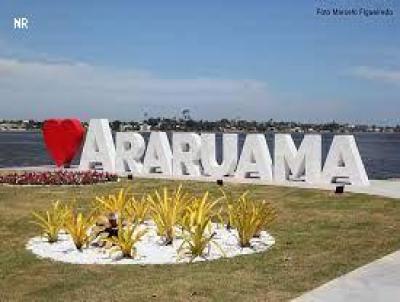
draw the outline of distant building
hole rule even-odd
[[[134,127],[130,124],[121,124],[120,127],[120,131],[124,132],[127,131],[133,131],[134,129]]]
[[[140,131],[143,132],[149,132],[151,130],[151,126],[148,124],[144,122],[140,124]]]
[[[22,124],[6,123],[2,123],[4,124],[0,124],[0,130],[3,131],[19,131],[24,130],[26,129],[24,125]]]
[[[298,127],[295,127],[291,128],[291,132],[300,133],[304,132],[302,128],[297,126]]]

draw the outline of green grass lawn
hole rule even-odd
[[[136,180],[131,182],[82,187],[22,187],[0,186],[0,301],[193,301],[285,301],[386,254],[400,248],[400,200],[375,197],[359,194],[346,194],[336,197],[330,192],[305,189],[243,185],[225,185],[226,190],[240,193],[249,188],[257,198],[270,200],[278,210],[278,219],[269,230],[276,239],[274,247],[265,253],[242,256],[203,263],[171,265],[151,265],[147,266],[125,265],[113,266],[65,264],[37,258],[25,249],[26,241],[39,232],[36,226],[30,223],[32,210],[43,210],[57,199],[68,201],[76,198],[82,206],[88,205],[94,196],[114,191],[125,185],[132,184],[135,193],[147,192],[161,186],[176,186],[176,181]],[[216,195],[219,188],[213,183],[183,182],[186,189],[199,193],[208,190]]]

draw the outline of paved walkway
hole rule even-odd
[[[370,180],[370,186],[363,187],[349,186],[347,187],[348,191],[356,193],[363,193],[371,195],[375,195],[388,197],[395,198],[400,198],[400,180]],[[400,297],[399,300],[400,302]]]
[[[311,291],[293,300],[292,302],[381,302],[396,302],[400,301],[400,250],[357,269],[349,273],[331,281],[314,290]]]

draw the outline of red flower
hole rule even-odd
[[[63,171],[49,172],[35,172],[13,173],[5,175],[0,175],[0,183],[14,184],[21,185],[85,185],[89,184],[102,183],[111,181],[115,181],[118,179],[117,175],[106,172],[88,171],[67,171]]]

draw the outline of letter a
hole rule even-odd
[[[241,154],[238,165],[235,175],[236,178],[247,178],[251,176],[258,176],[260,179],[270,181],[272,180],[272,161],[266,140],[264,134],[249,134],[246,138]]]
[[[89,123],[89,129],[88,129],[81,157],[79,169],[84,170],[95,169],[97,164],[101,164],[102,168],[104,172],[115,173],[115,148],[108,120],[106,119],[92,119]]]
[[[352,185],[366,186],[370,184],[362,161],[353,135],[336,135],[333,139],[322,173],[322,179],[324,183],[332,183],[337,178],[347,178]]]

